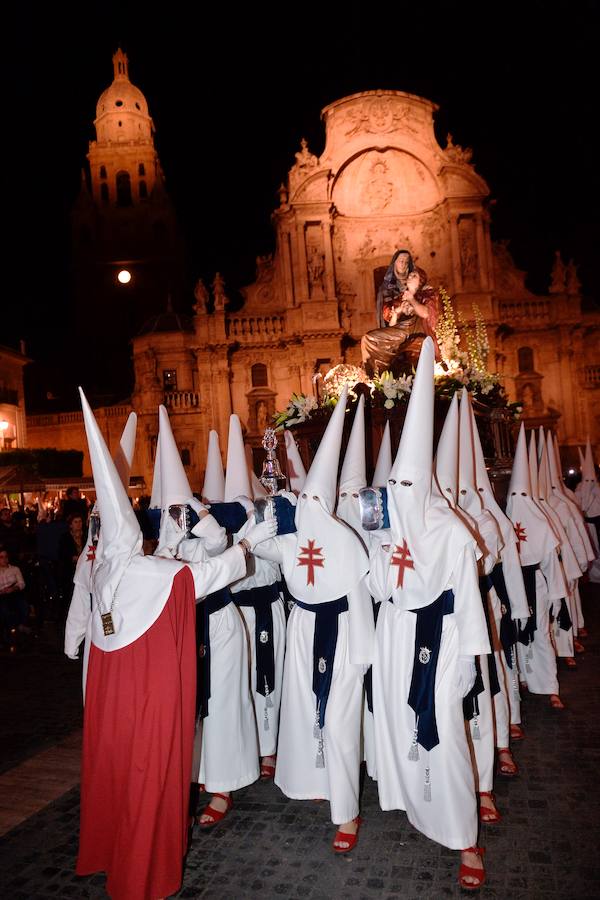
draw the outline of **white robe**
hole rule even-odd
[[[416,617],[413,612],[404,610],[387,599],[393,593],[390,577],[395,578],[386,556],[390,551],[383,544],[373,555],[369,581],[372,595],[382,602],[377,623],[373,678],[375,746],[380,807],[385,810],[404,809],[412,825],[428,837],[452,849],[464,849],[475,844],[478,828],[474,778],[463,718],[462,694],[458,687],[458,657],[485,654],[489,651],[489,643],[477,578],[477,567],[473,545],[466,545],[456,563],[448,587],[454,590],[454,613],[444,616],[435,684],[436,715],[439,744],[428,753],[419,746],[419,761],[408,760],[415,724],[415,715],[408,702],[413,666]],[[424,800],[426,774],[430,775],[431,801]]]
[[[556,552],[552,551],[535,573],[536,593],[536,621],[537,629],[534,636],[534,640],[528,647],[517,641],[517,649],[520,673],[531,693],[548,694],[559,694],[556,661],[556,657],[551,635],[550,612],[553,608],[557,614],[561,598],[564,594],[564,582]]]

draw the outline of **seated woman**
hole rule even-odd
[[[423,340],[427,336],[432,336],[436,349],[436,357],[440,357],[434,335],[438,314],[438,294],[427,282],[427,276],[424,270],[415,266],[409,251],[399,250],[393,257],[378,295],[378,315],[380,327],[365,334],[361,341],[363,367],[370,376],[389,370],[397,377],[401,374],[410,372],[417,362]]]

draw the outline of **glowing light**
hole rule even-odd
[[[118,272],[117,279],[122,284],[128,284],[131,280],[132,277],[130,272],[125,269]]]
[[[568,470],[568,474],[573,475],[575,474],[575,469],[571,468]]]
[[[9,422],[5,420],[1,420],[0,423],[0,431],[6,431],[9,427]]]

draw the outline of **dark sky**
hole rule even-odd
[[[450,129],[456,143],[473,148],[476,169],[488,182],[494,199],[493,238],[509,238],[516,263],[530,273],[529,287],[545,291],[555,248],[579,262],[584,292],[592,303],[600,294],[597,260],[600,233],[599,170],[591,133],[597,124],[598,0],[447,3],[298,2],[249,4],[239,13],[229,4],[162,5],[156,13],[144,4],[91,3],[65,13],[58,4],[16,13],[3,50],[4,84],[4,220],[9,232],[4,268],[3,326],[0,343],[12,344],[24,337],[29,354],[38,360],[58,360],[65,369],[78,366],[70,320],[68,213],[77,193],[98,97],[112,79],[111,55],[120,43],[129,56],[131,80],[145,92],[156,127],[158,150],[188,247],[190,280],[222,270],[231,291],[253,280],[255,256],[273,250],[270,216],[302,135],[317,155],[324,148],[320,108],[350,93],[386,87],[420,94],[440,104],[435,133],[442,142]]]

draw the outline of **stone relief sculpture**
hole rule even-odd
[[[447,158],[453,162],[459,164],[470,165],[472,160],[473,152],[471,148],[463,148],[459,145],[455,145],[453,142],[453,137],[451,133],[447,133],[447,143],[444,152]]]
[[[563,262],[561,254],[559,250],[555,250],[555,257],[551,273],[551,282],[549,290],[550,293],[564,293],[566,286],[567,268]]]
[[[214,310],[224,310],[227,299],[224,287],[224,279],[217,271],[213,282]]]
[[[476,235],[476,225],[474,220],[470,217],[462,217],[458,223],[458,230],[460,254],[461,268],[463,283],[465,287],[472,287],[478,285],[478,257]]]
[[[194,297],[196,302],[194,306],[195,312],[200,313],[198,312],[208,311],[208,309],[210,298],[209,293],[202,279],[199,278],[194,289]]]
[[[580,295],[581,283],[578,277],[577,271],[578,267],[571,258],[567,266],[566,273],[566,291],[568,295]]]

